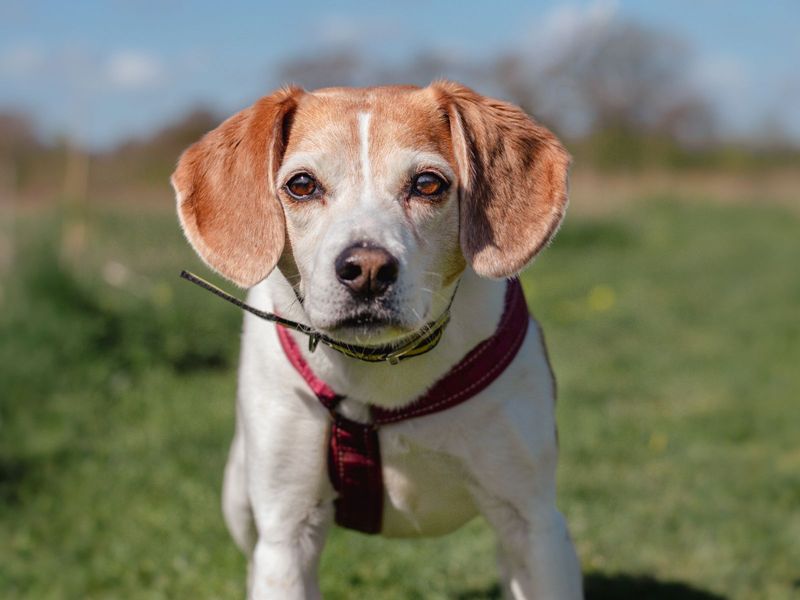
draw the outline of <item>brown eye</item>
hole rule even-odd
[[[310,175],[306,173],[299,173],[291,178],[287,183],[285,187],[286,191],[294,198],[300,200],[310,199],[318,190],[318,185],[315,179]]]
[[[414,178],[412,185],[412,192],[417,195],[430,197],[438,195],[446,191],[450,184],[439,176],[431,172],[423,172]]]

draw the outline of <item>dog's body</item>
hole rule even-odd
[[[368,422],[370,405],[394,409],[410,404],[481,341],[493,335],[503,311],[505,282],[485,278],[508,276],[523,267],[555,231],[565,203],[566,155],[551,135],[510,106],[485,99],[458,85],[442,83],[423,89],[326,90],[312,94],[286,89],[231,119],[185,154],[174,177],[182,222],[191,242],[209,264],[239,284],[251,286],[248,302],[352,343],[387,344],[411,336],[426,322],[445,311],[452,297],[451,321],[439,345],[426,354],[396,364],[360,362],[322,345],[311,353],[300,334],[294,334],[313,373],[346,398],[336,410],[353,421]],[[540,329],[533,323],[518,355],[497,380],[466,402],[442,412],[381,427],[379,431],[385,497],[381,532],[388,536],[436,535],[455,530],[479,512],[497,532],[505,590],[513,598],[580,598],[580,570],[565,525],[555,505],[556,436],[554,414],[555,387]],[[325,464],[331,417],[286,358],[273,325],[249,315],[245,319],[239,380],[236,430],[225,475],[222,510],[235,541],[250,558],[249,598],[282,600],[320,597],[315,573],[336,498]],[[521,205],[508,178],[520,178]],[[482,180],[492,173],[507,179],[495,182]]]

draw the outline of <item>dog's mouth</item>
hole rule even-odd
[[[401,323],[395,318],[368,313],[364,313],[347,317],[338,321],[333,325],[332,329],[343,329],[347,328],[358,329],[373,329],[385,327],[400,327]]]
[[[359,307],[354,310],[344,312],[326,323],[316,323],[315,326],[324,334],[336,340],[349,344],[356,344],[362,346],[382,346],[399,344],[415,334],[420,327],[421,323],[410,323],[402,318],[392,306],[380,306]]]
[[[327,335],[345,343],[366,346],[379,346],[399,344],[414,335],[418,328],[411,324],[405,322],[396,316],[393,311],[380,310],[378,311],[361,311],[346,315],[319,329]]]

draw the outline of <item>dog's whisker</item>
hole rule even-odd
[[[423,270],[423,274],[428,275],[432,275],[437,277],[441,279],[443,278],[443,274],[435,271],[427,270]]]
[[[421,290],[430,293],[432,297],[449,301],[449,297],[443,293],[439,290],[435,290],[428,288],[424,287],[420,287]]]

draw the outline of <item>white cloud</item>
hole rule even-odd
[[[43,49],[36,45],[32,44],[20,44],[4,49],[0,54],[0,73],[6,75],[23,77],[37,74],[45,67],[46,59]]]
[[[714,96],[733,95],[738,94],[746,90],[750,79],[746,65],[741,61],[731,56],[715,55],[703,55],[692,65],[689,75],[692,82],[697,88]]]
[[[121,51],[112,55],[107,62],[107,76],[110,83],[116,87],[127,90],[134,90],[154,87],[162,82],[165,74],[163,65],[155,58],[147,54],[136,51]]]
[[[582,6],[571,4],[557,6],[540,21],[535,24],[528,51],[540,64],[555,61],[571,48],[576,41],[596,38],[605,34],[618,16],[619,6],[617,0],[597,0]]]
[[[570,5],[561,5],[548,14],[543,21],[542,30],[546,37],[561,38],[569,38],[579,34],[606,29],[618,13],[618,2],[611,0],[597,0],[584,6]]]
[[[313,24],[314,33],[312,37],[324,46],[357,46],[366,42],[385,41],[397,33],[397,25],[384,18],[356,16],[345,17],[341,15],[324,15]]]
[[[317,38],[325,44],[336,45],[347,45],[355,43],[359,41],[359,31],[362,25],[354,19],[346,19],[340,16],[330,16],[319,21],[316,26],[318,33]]]

